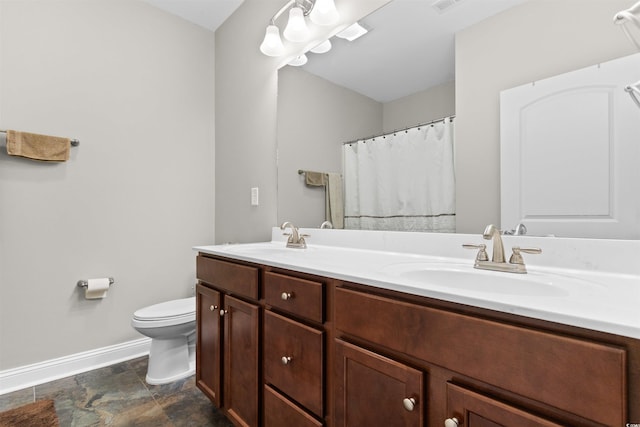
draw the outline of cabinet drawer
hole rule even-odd
[[[461,387],[451,383],[447,383],[447,416],[458,420],[460,425],[471,427],[480,426],[507,426],[530,427],[563,427],[561,425],[537,416],[531,413],[491,398],[490,397]]]
[[[291,320],[269,311],[265,311],[264,332],[264,340],[265,344],[263,352],[265,382],[271,384],[320,417],[323,415],[323,352],[324,342],[323,332]]]
[[[285,426],[308,427],[322,427],[322,423],[317,420],[296,405],[268,386],[265,386],[264,397],[265,412],[264,423],[264,427],[281,427]]]
[[[624,425],[626,412],[626,351],[618,347],[534,330],[480,318],[445,311],[342,288],[335,291],[335,324],[337,329],[347,333],[491,384],[571,413],[608,425]]]
[[[258,300],[258,282],[259,272],[258,268],[246,266],[198,255],[196,262],[197,278],[202,281],[234,294]]]
[[[273,306],[288,312],[317,322],[322,324],[323,318],[323,284],[318,282],[298,278],[271,272],[266,272],[264,278],[264,295],[266,304]]]

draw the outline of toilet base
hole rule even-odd
[[[170,383],[190,376],[195,373],[195,354],[194,347],[190,345],[190,341],[188,336],[181,336],[170,339],[152,339],[149,355],[147,374],[145,380],[149,385],[158,385]]]

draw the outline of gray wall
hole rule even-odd
[[[24,365],[141,338],[130,326],[131,313],[145,305],[191,295],[196,273],[192,245],[213,243],[214,186],[214,34],[141,2],[126,0],[47,0],[23,1],[1,0],[0,5],[0,127],[78,138],[81,146],[72,149],[68,163],[47,164],[8,156],[0,151],[0,370]],[[80,279],[113,276],[116,281],[105,300],[85,300],[75,283]]]
[[[270,227],[278,225],[277,202],[276,130],[277,116],[277,71],[283,61],[265,56],[258,50],[271,16],[283,5],[283,0],[246,0],[216,32],[216,243],[270,240]],[[348,22],[366,15],[390,0],[337,0],[336,6],[341,14],[341,22]],[[250,187],[259,187],[260,206],[250,205]],[[304,114],[300,111],[295,119],[304,120]]]
[[[464,233],[481,233],[488,223],[500,224],[499,117],[499,91],[633,53],[633,46],[612,19],[615,13],[630,6],[633,2],[629,0],[532,0],[458,33],[456,39],[456,119],[455,123],[457,231]]]
[[[318,227],[325,219],[325,189],[320,187],[307,187],[304,182],[305,177],[297,173],[298,169],[327,172],[342,172],[342,143],[351,140],[381,133],[383,117],[383,105],[369,98],[349,90],[295,67],[284,67],[278,73],[278,118],[277,134],[278,156],[278,223],[289,221],[300,227]]]
[[[433,87],[423,91],[384,104],[384,109],[383,128],[384,132],[391,132],[395,130],[414,126],[418,124],[450,116],[455,114],[455,81],[450,81]]]

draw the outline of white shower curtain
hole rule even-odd
[[[344,145],[345,211],[345,228],[354,229],[455,232],[455,182],[453,162],[453,122],[448,118],[431,125],[421,126],[370,139]]]

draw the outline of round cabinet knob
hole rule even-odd
[[[222,309],[220,311],[220,316],[223,317],[228,311],[228,310],[226,311]]]
[[[459,422],[457,418],[453,417],[445,420],[444,425],[446,427],[457,427],[459,426]]]
[[[282,364],[284,365],[288,365],[292,361],[292,357],[288,356],[283,356],[281,359]]]
[[[283,292],[281,295],[281,299],[285,301],[286,301],[293,298],[293,294],[288,292]]]
[[[219,306],[212,305],[209,307],[210,311],[215,311],[218,307]]]
[[[411,397],[412,398],[407,398],[403,399],[403,405],[406,410],[410,412],[413,411],[416,405],[416,401],[415,398]]]

